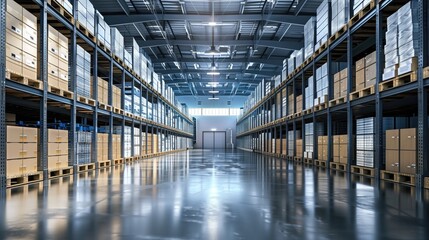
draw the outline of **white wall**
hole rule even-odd
[[[227,131],[227,135],[230,132],[226,129],[232,129],[232,136],[234,147],[236,147],[236,116],[195,116],[197,124],[196,129],[196,143],[194,148],[202,148],[202,131],[211,131],[211,129],[216,128],[217,131]],[[228,148],[232,147],[229,141],[230,137],[228,135],[226,144]]]

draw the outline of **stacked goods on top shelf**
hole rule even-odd
[[[348,81],[348,69],[346,68],[334,74],[334,99],[335,99],[346,96],[347,95]]]
[[[88,0],[77,0],[77,8],[76,6],[77,12],[77,16],[76,20],[90,32],[88,33],[94,34],[95,32],[95,26],[94,28],[95,22],[95,11],[94,7],[90,1]]]
[[[356,68],[356,75],[355,80],[356,78],[355,87],[356,91],[369,87],[374,85],[376,81],[376,52],[372,52],[372,53],[361,59],[357,61],[355,66]]]
[[[124,38],[117,28],[112,27],[111,30],[111,50],[113,54],[121,60],[125,59],[124,58]]]
[[[56,0],[60,5],[64,7],[64,9],[70,13],[71,14],[73,14],[73,7],[72,3],[68,0]]]
[[[325,103],[328,101],[328,91],[329,87],[328,70],[327,63],[316,69],[316,97],[314,101],[314,105],[317,105]]]
[[[68,39],[51,26],[49,26],[48,37],[48,81],[49,85],[63,90],[69,90],[68,71]]]
[[[105,22],[104,18],[100,12],[96,11],[97,21],[98,21],[97,30],[98,31],[97,36],[98,41],[102,43],[103,45],[109,49],[111,49],[111,33],[110,26]]]
[[[295,100],[294,93],[292,88],[288,88],[289,94],[288,92],[287,98],[287,102],[288,108],[287,115],[290,115],[295,113],[295,109],[294,106]]]
[[[369,4],[370,4],[371,0],[356,0],[354,1],[353,10],[353,15],[356,15],[360,11],[366,6]]]
[[[148,73],[148,65],[149,59],[143,54],[145,53],[141,53],[140,56],[140,75],[147,83],[148,79],[147,77]]]
[[[282,80],[283,81],[287,79],[288,73],[288,59],[284,59],[283,61],[282,74],[281,76]]]
[[[374,148],[375,126],[375,118],[371,117],[369,118],[357,119],[356,124],[356,165],[361,166],[373,168],[374,166]]]
[[[112,85],[112,105],[113,107],[121,109],[121,100],[122,90],[118,87],[114,85]]]
[[[316,18],[312,16],[304,26],[304,58],[306,59],[314,54],[314,50],[316,30]]]
[[[317,21],[316,30],[317,28],[316,40],[315,49],[317,49],[322,45],[327,42],[328,38],[330,37],[329,34],[329,20],[328,16],[330,0],[324,0],[319,6],[317,9],[317,18],[316,16]]]
[[[76,153],[77,161],[78,165],[87,164],[91,163],[91,157],[92,137],[92,133],[90,132],[77,131],[76,134],[76,138],[77,146]],[[98,156],[100,156],[102,152],[98,151]],[[98,147],[100,147],[99,144]]]
[[[64,168],[68,167],[68,131],[66,130],[48,129],[48,170],[52,170]]]
[[[132,66],[129,66],[139,75],[141,75],[141,69],[140,71],[141,65],[141,59],[140,48],[135,39],[133,38],[125,38],[124,42],[125,48],[125,50],[129,52],[131,55],[132,62]]]
[[[292,52],[287,61],[287,68],[288,74],[292,74],[296,67],[297,66],[296,63],[295,59],[296,55],[296,51]]]
[[[306,87],[304,91],[305,93],[305,103],[304,107],[305,109],[309,109],[313,107],[314,97],[314,81],[313,76],[312,76],[308,78],[307,83],[308,81],[308,86]]]
[[[383,76],[383,80],[391,79],[399,75],[405,74],[417,70],[417,59],[416,57],[419,51],[419,35],[417,23],[418,23],[418,8],[410,1],[387,19],[388,30],[386,33],[385,58],[385,68]]]
[[[299,113],[302,112],[303,108],[303,98],[302,94],[298,96],[297,95],[295,100],[296,102],[296,108],[295,113]]]
[[[90,98],[92,97],[92,93],[91,91],[92,87],[91,68],[91,55],[82,48],[81,46],[77,45],[77,53],[76,80],[76,94],[80,95],[81,96]]]
[[[37,38],[38,40],[37,31],[37,18],[25,9],[15,2],[11,0],[7,0],[6,27],[6,70],[31,79],[36,80],[37,76]]]
[[[7,133],[6,137],[7,145],[7,154],[6,158],[7,174],[6,172],[8,178],[17,176],[21,176],[29,173],[33,173],[37,172],[37,155],[38,151],[37,147],[38,137],[38,129],[34,128],[27,127],[13,126],[7,126]]]
[[[131,53],[125,49],[124,50],[124,60],[125,66],[129,67],[130,68],[134,67],[132,65],[132,63],[133,61]]]
[[[348,20],[349,4],[349,0],[332,0],[331,6],[332,10],[331,32],[331,35],[335,33],[346,24]]]

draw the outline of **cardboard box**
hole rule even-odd
[[[333,162],[340,163],[340,157],[338,156],[334,156],[333,158]]]
[[[6,69],[19,75],[22,75],[22,58],[23,58],[22,54],[22,50],[19,49],[9,44],[6,44]]]
[[[340,144],[339,147],[339,152],[340,150],[339,156],[341,157],[343,157],[347,158],[348,156],[348,148],[347,150],[348,145],[346,144]]]
[[[417,156],[416,151],[412,151],[402,150],[400,152],[400,172],[410,174],[416,174],[416,162]]]
[[[37,30],[34,29],[25,24],[23,26],[23,38],[24,42],[31,45],[36,48],[37,48]],[[37,56],[36,54],[35,56]]]
[[[334,144],[333,147],[333,151],[332,155],[335,157],[339,157],[341,156],[340,153],[340,145],[338,144]]]
[[[348,78],[348,68],[346,68],[340,71],[340,76],[341,80],[344,80]]]
[[[50,39],[51,40],[52,40],[57,43],[59,42],[58,35],[58,31],[54,28],[52,26],[48,25],[48,39],[49,37],[48,43]]]
[[[400,154],[399,150],[386,150],[386,170],[389,171],[395,172],[399,172],[400,168],[400,158]]]
[[[10,31],[11,33],[15,34],[19,37],[22,38],[23,32],[23,24],[21,20],[8,13],[6,15],[6,29]],[[22,39],[21,40],[22,42]]]
[[[22,49],[23,42],[22,37],[12,32],[11,30],[7,29],[6,32],[6,43],[19,49]]]
[[[8,178],[10,177],[21,176],[22,174],[22,160],[20,159],[16,159],[12,160],[7,160],[6,162],[6,166],[7,172],[6,174]]]
[[[22,174],[26,174],[33,173],[37,172],[38,169],[37,164],[37,158],[28,158],[26,159],[22,159]]]
[[[415,128],[411,128],[409,129],[400,129],[400,147],[401,151],[404,150],[413,150],[413,151],[417,150],[417,139],[416,130]]]
[[[22,22],[26,25],[30,27],[35,30],[37,29],[37,17],[35,16],[31,13],[25,9],[23,7],[22,12]]]
[[[48,156],[48,170],[52,170],[60,168],[59,167],[58,160],[58,156]]]
[[[340,157],[339,160],[339,162],[343,164],[347,164],[348,162],[348,158],[346,157]]]
[[[398,150],[400,147],[400,140],[399,136],[400,134],[400,130],[398,129],[394,129],[392,130],[386,130],[386,149],[393,150]]]
[[[10,13],[11,15],[16,17],[16,18],[21,20],[22,18],[22,13],[23,9],[21,5],[12,0],[8,0],[6,1],[7,7],[6,6],[7,13]]]
[[[341,77],[340,76],[340,72],[336,73],[334,75],[334,83],[340,81]]]
[[[18,143],[23,141],[23,134],[22,127],[14,126],[7,126],[7,142],[10,143]]]
[[[37,158],[37,152],[38,154],[37,147],[37,143],[23,143],[22,146],[22,157],[20,158]]]
[[[365,65],[368,66],[376,63],[376,52],[373,52],[371,53],[365,57]]]
[[[334,135],[333,138],[333,144],[339,144],[340,142],[340,135]]]
[[[373,64],[365,68],[365,77],[366,87],[368,87],[374,85],[376,78],[376,64]]]
[[[363,69],[356,72],[356,88],[359,85],[363,84],[364,85],[366,81],[365,69]]]
[[[360,60],[356,61],[355,65],[356,71],[357,73],[360,69],[361,70],[365,68],[365,58],[361,58],[363,59],[358,59]]]
[[[23,127],[22,126],[22,131],[23,137],[21,138],[22,140],[22,142],[33,143],[37,143],[38,141],[38,130],[37,128]]]
[[[9,143],[5,144],[7,145],[7,160],[14,159],[18,159],[22,158],[22,157],[24,153],[22,147],[22,143]]]
[[[348,135],[339,135],[340,140],[340,144],[347,144],[348,142]]]

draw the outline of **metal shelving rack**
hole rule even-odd
[[[428,92],[429,80],[423,77],[423,70],[428,64],[429,49],[428,24],[429,3],[424,0],[410,0],[419,7],[418,24],[420,35],[419,43],[422,50],[418,55],[417,81],[383,91],[379,91],[379,85],[382,81],[382,74],[384,59],[384,38],[383,21],[387,17],[382,14],[390,8],[398,8],[408,2],[400,0],[374,0],[374,7],[370,10],[357,22],[347,27],[347,31],[336,39],[329,42],[328,46],[310,61],[302,65],[300,70],[291,75],[250,109],[237,121],[238,140],[245,146],[252,147],[252,137],[258,137],[260,133],[273,133],[275,137],[282,138],[285,131],[292,130],[296,136],[297,123],[303,125],[304,121],[315,122],[319,119],[324,119],[327,123],[326,130],[329,141],[327,168],[332,158],[333,132],[332,118],[334,114],[344,114],[347,124],[348,146],[348,160],[346,172],[350,172],[353,159],[353,122],[354,116],[353,109],[359,106],[370,104],[374,105],[375,129],[375,156],[374,160],[375,180],[378,182],[383,165],[383,100],[406,93],[418,92],[418,147],[416,185],[416,189],[422,189],[424,184],[424,178],[429,176],[428,147],[428,121],[427,96]],[[270,109],[275,100],[277,94],[281,94],[281,99],[288,96],[283,96],[282,89],[292,87],[295,94],[297,83],[304,82],[305,72],[310,68],[315,73],[316,65],[328,62],[329,89],[328,99],[333,101],[333,74],[331,64],[333,64],[332,55],[339,46],[346,47],[345,61],[348,69],[348,88],[345,103],[327,107],[319,111],[313,111],[307,115],[289,117],[284,114],[281,107],[281,117],[269,122],[263,117],[261,124],[256,124],[252,129],[250,125],[262,110]],[[377,56],[375,93],[355,100],[350,100],[351,87],[353,82],[353,76],[354,56],[372,48],[376,50]],[[370,37],[357,46],[353,46],[353,40],[357,33],[371,23],[375,33],[375,37]],[[313,155],[317,157],[317,144],[314,145]],[[349,18],[353,17],[352,9],[350,9]],[[286,112],[289,112],[289,107],[286,103]],[[265,144],[271,139],[264,138]],[[330,28],[331,23],[329,22],[329,35],[331,36]],[[350,6],[353,6],[353,0],[350,0]],[[315,136],[312,143],[317,143]],[[284,146],[280,146],[281,153]],[[262,144],[260,139],[259,148]]]
[[[112,54],[108,53],[76,27],[75,23],[70,21],[62,15],[46,0],[20,0],[16,1],[25,7],[30,5],[32,12],[38,14],[39,28],[38,33],[40,41],[38,48],[40,69],[38,79],[43,82],[43,90],[38,89],[6,79],[6,55],[5,50],[6,34],[6,1],[1,1],[0,8],[0,96],[0,189],[6,189],[7,172],[6,167],[6,89],[10,89],[18,92],[27,94],[40,99],[37,109],[40,113],[40,131],[38,151],[38,170],[43,172],[44,179],[48,180],[47,157],[47,141],[48,101],[64,104],[70,106],[69,157],[69,166],[73,166],[76,174],[78,165],[75,152],[76,146],[75,138],[76,134],[76,119],[80,111],[92,112],[92,120],[94,128],[92,150],[92,163],[97,162],[97,131],[99,116],[108,117],[107,123],[110,127],[108,131],[109,139],[109,147],[108,156],[112,161],[112,137],[114,121],[121,122],[122,130],[126,124],[133,126],[138,126],[143,132],[160,133],[188,139],[193,138],[192,128],[193,122],[191,118],[180,111],[177,107],[158,92],[148,83],[138,76],[132,74],[121,64],[115,60]],[[124,100],[125,78],[131,79],[141,90],[145,89],[146,99],[164,105],[164,109],[169,112],[173,119],[171,126],[164,122],[155,122],[147,116],[143,117],[132,115],[118,114],[98,107],[79,102],[75,93],[72,99],[57,95],[49,92],[47,80],[48,72],[47,68],[48,44],[48,21],[54,21],[69,33],[69,80],[71,84],[70,91],[76,93],[76,52],[77,44],[83,44],[92,49],[92,67],[94,94],[94,99],[98,99],[97,82],[97,76],[99,55],[108,60],[109,64],[109,76],[108,83],[109,89],[108,104],[112,106],[112,93],[114,73],[114,68],[120,70],[122,75],[122,88],[121,105],[124,106]],[[73,16],[77,16],[77,10],[73,7]],[[21,103],[15,101],[14,104],[27,104],[22,101]],[[76,7],[77,1],[75,0],[71,3]],[[159,109],[152,108],[153,113]],[[122,144],[124,141],[124,134],[122,134]],[[124,155],[124,148],[122,148],[122,158]],[[158,116],[164,115],[158,112]],[[135,138],[133,132],[131,138]]]

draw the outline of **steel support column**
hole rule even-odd
[[[6,1],[0,1],[0,42],[3,44],[0,44],[0,201],[2,201],[1,207],[5,204],[4,199],[5,199],[7,175],[7,167],[6,160],[7,162],[6,147],[6,142],[7,138],[6,133],[6,96],[5,98],[6,93],[5,89],[6,81],[5,77],[6,65],[6,5]]]

